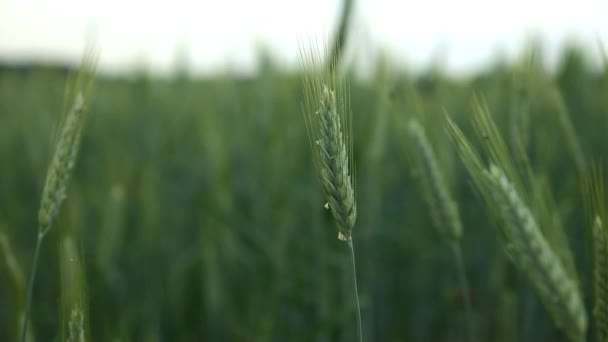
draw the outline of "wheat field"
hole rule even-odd
[[[151,76],[143,71],[120,77],[98,73],[93,86],[67,75],[79,71],[49,66],[0,66],[0,341],[19,340],[27,316],[27,341],[354,341],[357,335],[350,252],[336,235],[350,236],[356,246],[358,291],[364,341],[605,341],[608,332],[606,270],[605,205],[603,198],[608,138],[608,68],[592,66],[587,55],[594,47],[568,47],[562,52],[557,70],[548,71],[537,58],[533,45],[512,64],[497,63],[470,77],[451,77],[439,69],[411,72],[381,58],[370,77],[363,77],[345,65],[339,73],[348,83],[350,119],[344,163],[356,197],[355,214],[338,227],[319,179],[306,120],[306,70],[284,71],[266,55],[260,56],[257,74],[246,77],[228,73],[205,78]],[[57,145],[78,87],[84,89],[86,119],[68,157],[65,193],[43,195]],[[26,298],[39,228],[44,231],[28,315]],[[54,214],[52,228],[46,229],[47,216],[40,216],[41,203]],[[56,211],[54,198],[62,204]]]

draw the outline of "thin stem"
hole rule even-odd
[[[361,342],[363,341],[362,328],[362,321],[361,317],[359,297],[358,292],[356,272],[356,268],[354,248],[352,238],[348,240],[348,245],[350,249],[351,253],[352,269],[353,281],[356,303],[357,322],[358,330],[358,341]]]
[[[467,324],[467,328],[470,342],[475,341],[475,335],[473,313],[472,305],[470,295],[470,290],[468,282],[464,260],[460,243],[456,242],[451,244],[454,252],[459,275],[462,290],[463,294],[463,298],[465,309],[465,313]]]
[[[37,242],[35,248],[33,263],[30,277],[28,286],[28,290],[26,302],[26,307],[25,312],[22,332],[21,337],[21,342],[25,342],[27,333],[27,325],[29,320],[29,316],[31,308],[31,304],[34,284],[37,270],[37,265],[39,257],[40,248],[44,235],[42,234],[38,234]]]
[[[338,67],[347,39],[349,27],[350,19],[351,19],[354,5],[354,0],[344,0],[341,14],[339,26],[336,32],[334,39],[333,45],[330,52],[331,54],[331,60],[328,61],[328,69],[329,73],[333,73]]]

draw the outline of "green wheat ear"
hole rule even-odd
[[[84,100],[82,93],[78,93],[74,101],[74,105],[66,117],[50,166],[48,170],[43,192],[38,216],[39,230],[39,235],[45,235],[51,227],[59,211],[61,205],[66,196],[67,187],[74,167],[80,144],[80,139],[85,117]]]
[[[320,109],[315,113],[318,117],[320,131],[315,142],[320,163],[320,180],[331,211],[338,226],[340,239],[346,241],[351,239],[351,233],[356,220],[356,207],[354,191],[349,170],[348,154],[344,143],[340,120],[337,112],[335,94],[325,86],[322,92]]]
[[[338,239],[349,242],[356,220],[357,212],[352,173],[353,168],[352,159],[352,140],[351,117],[345,96],[346,92],[341,89],[335,89],[339,86],[335,73],[323,73],[321,59],[317,49],[311,48],[308,53],[302,56],[305,71],[304,86],[305,104],[304,115],[315,168],[327,202],[326,207],[331,211],[338,228]]]
[[[583,341],[586,335],[587,323],[586,313],[581,294],[575,279],[572,279],[562,261],[552,248],[543,235],[534,216],[513,185],[498,167],[491,165],[486,177],[493,202],[500,214],[506,239],[509,245],[511,258],[520,269],[527,274],[548,311],[556,324],[567,334],[571,341]]]
[[[67,189],[79,150],[81,137],[86,119],[86,106],[91,94],[97,62],[97,57],[91,50],[84,58],[78,74],[72,79],[68,81],[65,94],[65,101],[72,101],[72,106],[64,118],[47,173],[42,195],[38,216],[39,234],[44,236],[51,227],[66,196]]]
[[[473,181],[493,217],[497,220],[500,239],[514,264],[527,275],[556,326],[564,332],[571,341],[583,341],[587,331],[587,316],[578,284],[570,254],[558,249],[567,247],[567,241],[560,241],[562,235],[550,232],[561,228],[551,219],[553,212],[547,198],[537,193],[542,188],[531,171],[521,172],[516,169],[506,144],[483,102],[477,101],[475,107],[474,127],[483,152],[479,153],[456,124],[448,118],[448,127],[461,158]],[[540,209],[535,213],[530,208],[530,202]],[[484,157],[490,166],[485,166]]]

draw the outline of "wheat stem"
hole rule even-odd
[[[359,299],[357,282],[355,257],[354,246],[351,238],[347,241],[351,254],[351,261],[352,267],[353,285],[355,294],[356,306],[357,321],[358,333],[358,338],[359,342],[362,342],[363,338],[362,331],[362,320],[361,316],[360,303]]]
[[[594,278],[594,290],[595,300],[593,312],[596,320],[596,326],[598,341],[608,341],[608,300],[606,295],[608,292],[608,253],[607,244],[608,240],[600,216],[596,216],[595,220],[593,224],[594,246],[594,266],[593,270]]]
[[[39,233],[38,236],[35,248],[34,257],[32,266],[31,273],[28,285],[28,290],[26,300],[26,305],[22,331],[21,338],[21,342],[25,342],[27,333],[27,326],[29,319],[29,313],[30,315],[33,288],[37,271],[37,267],[39,256],[40,249],[44,234]]]
[[[66,96],[74,95],[73,104],[64,119],[51,161],[47,172],[38,215],[38,235],[34,255],[33,264],[29,281],[24,320],[21,341],[25,342],[27,333],[27,325],[31,308],[32,295],[41,245],[43,238],[50,229],[57,216],[62,203],[66,197],[66,191],[77,157],[86,113],[85,108],[85,96],[88,96],[91,89],[96,63],[96,55],[91,51],[85,57],[81,66],[81,70],[77,76],[72,89],[66,87]]]
[[[454,253],[455,257],[455,262],[458,270],[460,285],[462,289],[463,294],[463,298],[465,309],[466,323],[469,337],[469,341],[475,341],[475,330],[471,297],[470,296],[470,289],[468,279],[466,273],[466,269],[465,265],[461,246],[457,241],[452,244],[452,249]]]
[[[354,0],[344,0],[341,14],[339,26],[336,32],[334,39],[333,45],[330,51],[331,55],[332,53],[330,60],[328,60],[328,72],[331,73],[335,72],[338,67],[341,58],[343,53],[344,47],[346,44],[351,19],[354,5]]]
[[[327,208],[331,211],[339,230],[338,238],[343,241],[351,240],[351,233],[355,223],[357,214],[354,187],[352,183],[349,151],[346,141],[350,141],[345,135],[343,129],[343,123],[337,107],[336,94],[324,85],[320,94],[320,102],[321,106],[310,119],[309,122],[317,126],[318,130],[311,132],[311,136],[315,136],[313,151],[316,166],[319,172],[319,177],[327,202]]]

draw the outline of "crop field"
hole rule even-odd
[[[250,77],[227,73],[205,78],[181,76],[159,78],[141,72],[128,76],[97,75],[92,86],[85,71],[70,80],[67,70],[48,66],[0,67],[0,341],[19,341],[27,319],[27,341],[357,341],[357,311],[349,246],[337,236],[352,233],[364,341],[608,341],[608,236],[603,198],[608,139],[608,70],[591,66],[588,55],[594,47],[563,49],[557,69],[548,71],[532,47],[511,64],[497,62],[471,77],[450,77],[438,67],[414,74],[382,58],[367,78],[345,67],[337,74],[348,83],[348,126],[342,125],[349,166],[343,175],[356,193],[356,223],[345,229],[336,216],[343,192],[318,180],[324,162],[333,164],[334,155],[315,154],[324,137],[316,138],[314,109],[332,98],[306,88],[307,70],[283,71],[269,58],[260,58],[258,71]],[[37,240],[40,248],[29,314],[26,308]],[[73,105],[87,119],[73,124],[69,114]]]

